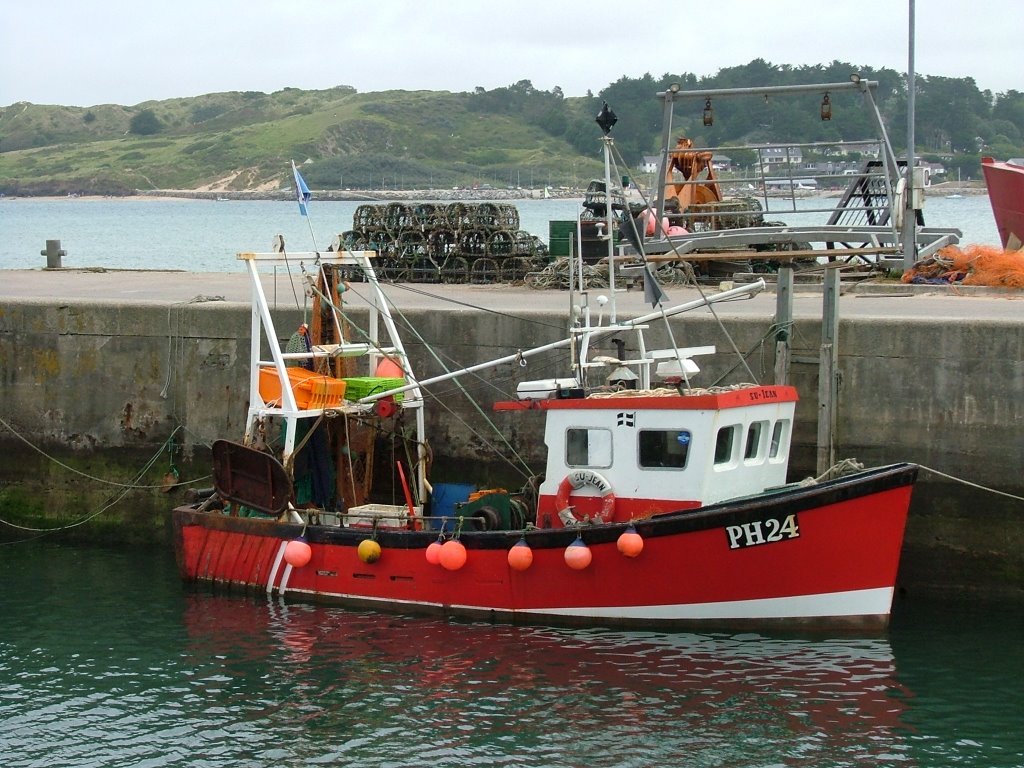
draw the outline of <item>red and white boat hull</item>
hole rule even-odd
[[[996,161],[992,158],[984,157],[981,162],[993,212],[1003,247],[1009,250],[1019,250],[1024,242],[1024,165],[1024,161],[1018,160],[1007,162]]]
[[[900,464],[862,472],[839,480],[658,516],[633,523],[645,546],[636,558],[621,555],[616,542],[628,524],[530,530],[524,536],[533,553],[533,563],[525,572],[511,569],[506,553],[523,535],[512,531],[466,532],[459,537],[469,554],[464,566],[454,572],[426,561],[425,550],[437,537],[437,532],[378,529],[375,537],[383,553],[375,563],[361,562],[355,549],[372,531],[349,527],[309,526],[304,533],[313,553],[309,564],[295,569],[285,563],[284,546],[302,533],[302,526],[181,507],[173,512],[179,566],[185,580],[217,583],[303,598],[402,611],[428,611],[513,622],[671,627],[703,622],[732,625],[775,623],[881,627],[888,621],[911,491],[918,470],[915,465]],[[593,556],[587,568],[575,571],[566,564],[564,553],[579,533]]]

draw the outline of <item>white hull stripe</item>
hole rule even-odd
[[[893,589],[887,587],[872,589],[777,598],[673,605],[562,608],[546,609],[525,609],[523,613],[575,616],[609,617],[629,619],[754,619],[799,618],[886,615],[890,613]]]
[[[524,614],[669,621],[692,620],[765,619],[789,619],[871,616],[884,616],[890,614],[893,588],[872,589],[789,597],[705,603],[643,606],[611,606],[539,609],[489,609],[485,607],[452,603],[449,607],[470,610],[491,610],[503,614]],[[397,600],[370,598],[364,595],[335,593],[323,593],[338,597],[388,604],[421,605],[443,608],[444,604],[428,601]],[[297,590],[306,594],[318,594],[309,590]]]
[[[273,590],[278,571],[282,562],[287,544],[287,541],[281,541],[274,563],[270,571],[266,587],[266,591],[269,595]]]
[[[285,568],[283,572],[279,586],[279,595],[283,596],[286,590],[289,579],[293,569],[292,564],[286,564]]]

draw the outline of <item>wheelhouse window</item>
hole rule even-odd
[[[765,453],[765,440],[768,430],[769,421],[757,421],[752,423],[748,426],[744,451],[744,460],[748,461],[763,460]]]
[[[714,465],[725,465],[733,462],[734,447],[737,440],[737,434],[739,430],[739,425],[733,425],[720,428],[717,434],[716,439]]]
[[[606,468],[611,466],[612,460],[612,442],[611,431],[607,429],[585,428],[569,428],[566,433],[566,465],[573,467],[583,467]]]
[[[661,468],[682,469],[686,466],[691,438],[691,432],[684,430],[640,430],[638,435],[639,465],[643,468]]]
[[[773,427],[769,451],[769,459],[774,460],[786,455],[786,442],[788,438],[788,433],[789,421],[785,419],[781,419],[775,423]]]

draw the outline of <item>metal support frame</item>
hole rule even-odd
[[[776,288],[776,308],[775,327],[776,351],[774,371],[776,385],[786,385],[789,381],[790,356],[793,315],[793,295],[794,269],[790,266],[783,266],[778,269]]]
[[[282,417],[286,426],[285,442],[282,452],[282,464],[289,469],[296,449],[295,443],[296,427],[300,418],[320,418],[324,409],[300,409],[290,385],[286,365],[286,358],[329,356],[331,352],[316,349],[308,354],[287,354],[282,351],[257,264],[261,262],[274,264],[330,262],[360,268],[367,279],[370,289],[368,298],[369,326],[366,344],[337,345],[338,350],[367,356],[371,372],[383,355],[390,352],[401,360],[406,380],[412,382],[400,390],[409,394],[402,401],[403,408],[416,410],[417,443],[419,447],[417,482],[418,497],[423,498],[426,487],[423,397],[419,382],[413,375],[407,355],[386,298],[382,290],[371,261],[374,251],[345,251],[332,252],[272,253],[239,252],[237,258],[246,263],[252,290],[249,399],[250,404],[246,423],[245,444],[252,445],[256,423],[266,416]],[[272,364],[281,383],[281,403],[276,407],[265,404],[259,392],[259,373],[262,345],[265,340],[269,349]],[[379,345],[379,331],[382,322],[392,344],[386,348]],[[369,401],[365,397],[360,403],[366,408]],[[339,309],[332,306],[332,314],[336,315]]]
[[[923,242],[913,206],[913,126],[911,118],[908,127],[908,162],[906,166],[906,194],[897,201],[895,192],[901,173],[884,123],[873,94],[878,88],[878,82],[852,74],[849,82],[682,91],[677,84],[655,96],[663,101],[662,153],[659,171],[659,182],[655,201],[658,221],[665,215],[665,181],[672,151],[671,142],[675,103],[687,100],[704,100],[727,97],[760,96],[764,97],[848,91],[856,91],[863,95],[865,108],[873,122],[881,149],[883,171],[881,175],[890,207],[896,205],[905,207],[905,215],[888,217],[890,221],[888,241],[899,245],[906,266],[935,252],[939,247],[959,241],[959,231],[944,232],[931,239]],[[645,250],[650,254],[658,253],[661,244],[663,251],[691,242],[695,237],[691,234],[673,243],[658,235]],[[913,3],[911,2],[911,28],[909,78],[913,84]],[[913,88],[911,87],[909,107],[913,115]],[[680,253],[695,249],[697,245],[691,245]],[[788,239],[795,243],[795,231]],[[898,217],[901,227],[894,226]],[[942,240],[941,244],[933,247],[933,243]]]

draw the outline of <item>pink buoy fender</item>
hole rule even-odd
[[[613,519],[616,501],[614,492],[608,480],[598,472],[591,470],[572,470],[561,482],[557,490],[555,502],[558,516],[566,526],[579,522],[584,522],[588,521],[606,523]],[[576,512],[575,508],[570,505],[570,497],[573,491],[581,489],[586,486],[591,486],[598,490],[601,495],[601,508],[595,515],[589,517]]]
[[[391,358],[383,357],[378,364],[375,371],[375,376],[385,378],[404,378],[404,372],[402,367],[398,362]]]
[[[644,226],[645,235],[649,237],[654,235],[658,227],[657,217],[655,211],[650,208],[646,208],[641,215]],[[669,221],[667,217],[663,217],[661,221],[661,227],[662,233],[667,233],[669,228]]]

